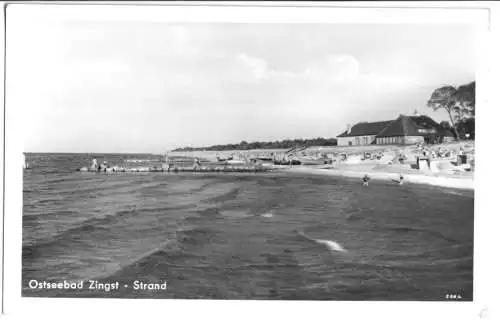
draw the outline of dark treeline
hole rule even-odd
[[[475,139],[475,117],[469,117],[459,121],[455,125],[455,127],[458,137],[456,138],[461,139]],[[447,129],[453,132],[455,131],[452,127],[448,121],[443,121],[439,124],[444,128]]]
[[[288,139],[280,141],[260,142],[249,142],[243,141],[238,144],[233,144],[215,145],[207,147],[188,147],[178,148],[172,151],[180,152],[205,150],[210,151],[239,150],[266,149],[284,149],[296,147],[301,146],[333,146],[337,145],[337,140],[334,138],[327,139],[319,137],[314,139]]]

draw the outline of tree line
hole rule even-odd
[[[285,149],[303,146],[333,146],[337,145],[337,138],[327,138],[317,137],[319,138],[307,139],[287,139],[279,141],[270,141],[266,142],[264,141],[258,142],[260,141],[251,142],[243,141],[237,144],[230,144],[216,145],[205,147],[188,147],[178,148],[172,151],[177,152],[202,151],[201,150],[213,151],[236,150],[270,149]]]
[[[451,85],[446,85],[434,90],[430,98],[427,103],[427,106],[435,111],[440,110],[444,110],[448,113],[449,122],[443,121],[440,125],[452,131],[457,139],[475,139],[475,81],[474,81],[467,84],[456,87]]]

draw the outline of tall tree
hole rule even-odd
[[[461,121],[465,121],[465,119],[475,118],[475,81],[468,84],[459,86],[456,93],[455,98],[456,96],[457,105],[460,109],[460,113]]]
[[[444,86],[434,90],[426,105],[436,111],[443,108],[448,114],[452,128],[457,139],[459,135],[457,128],[457,124],[469,118],[474,118],[475,114],[475,81],[468,84],[455,87],[450,85]]]

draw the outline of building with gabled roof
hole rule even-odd
[[[337,137],[337,146],[358,145],[367,145],[372,144],[375,140],[376,135],[377,135],[393,122],[393,119],[388,121],[371,122],[362,122],[358,123],[353,126],[348,125],[347,129],[341,134]]]
[[[419,116],[410,116],[400,115],[397,119],[388,121],[372,122],[373,123],[364,122],[358,123],[351,127],[350,126],[341,134],[337,138],[337,146],[354,146],[376,144],[395,144],[402,145],[419,143],[432,143],[452,140],[454,138],[452,133],[433,120],[432,118],[423,115]]]

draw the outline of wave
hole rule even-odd
[[[342,252],[344,253],[348,251],[340,244],[334,241],[329,240],[317,239],[311,237],[307,235],[302,231],[296,231],[299,235],[311,241],[316,243],[327,247],[330,251],[337,252]]]
[[[23,246],[22,251],[23,259],[29,259],[37,257],[42,252],[40,250],[62,245],[63,243],[70,242],[75,239],[86,233],[93,233],[97,231],[110,231],[110,226],[114,220],[127,216],[131,214],[135,214],[147,212],[151,212],[155,213],[167,210],[175,210],[195,206],[192,204],[187,205],[149,208],[142,208],[118,211],[112,213],[108,213],[87,219],[65,230],[55,234],[47,238]]]
[[[313,241],[315,241],[320,244],[322,244],[332,251],[343,252],[347,252],[340,244],[334,241],[324,240],[317,239]]]
[[[447,194],[459,196],[465,196],[467,195],[463,192],[456,191],[452,190],[443,190],[444,193]]]
[[[218,181],[212,181],[205,183],[201,184],[199,188],[193,189],[188,192],[192,193],[195,193],[204,191],[210,187],[211,186],[217,184]]]
[[[447,258],[436,260],[431,260],[423,254],[419,254],[404,260],[366,260],[362,261],[356,260],[350,261],[343,263],[347,266],[355,266],[358,270],[367,271],[371,269],[387,269],[401,271],[405,271],[410,270],[416,272],[428,272],[432,267],[453,265],[456,267],[461,267],[465,268],[472,264],[473,256],[467,256],[452,258]]]
[[[32,165],[31,164],[29,169],[25,169],[25,171],[32,171],[30,172],[46,175],[58,174],[57,175],[63,174],[67,174],[75,172],[71,169],[63,170],[55,168],[53,169],[45,169],[42,171],[40,171],[36,166]]]
[[[140,269],[148,263],[151,258],[155,258],[166,259],[173,256],[171,252],[175,251],[175,244],[176,240],[174,239],[172,240],[168,240],[159,246],[152,249],[136,257],[130,261],[125,263],[120,264],[116,270],[84,279],[87,280],[102,280],[114,276],[118,276],[129,269]],[[168,263],[169,265],[174,266],[175,264]],[[170,247],[172,249],[167,249]]]
[[[57,196],[60,195],[69,195],[73,196],[79,194],[83,194],[92,193],[97,194],[96,190],[94,187],[90,187],[76,188],[72,187],[74,188],[66,188],[58,190],[50,189],[44,189],[44,191],[48,191],[50,190],[51,195]],[[104,188],[99,190],[104,190],[111,189],[109,188]]]
[[[217,209],[217,214],[222,216],[227,219],[239,219],[254,218],[258,217],[267,218],[272,218],[275,216],[273,212],[255,213],[252,212],[248,210],[241,210],[236,209],[232,210],[224,210],[218,211]],[[215,210],[213,209],[207,209],[210,210]]]
[[[273,218],[274,216],[275,215],[271,212],[267,212],[262,214],[259,216],[266,218]]]
[[[249,212],[244,210],[225,210],[218,213],[225,219],[244,219],[249,218],[257,216]]]
[[[220,214],[220,209],[216,207],[208,207],[210,208],[201,209],[196,212],[201,216],[213,218]]]
[[[184,244],[193,246],[201,246],[206,243],[211,242],[212,238],[216,235],[216,231],[213,230],[206,227],[189,227],[185,228],[182,228],[176,231],[177,243]]]
[[[48,186],[57,184],[62,183],[70,184],[72,182],[81,182],[81,177],[73,176],[74,177],[69,177],[65,174],[71,172],[57,172],[58,177],[46,178],[44,181],[44,185]]]
[[[390,231],[407,233],[414,232],[426,233],[427,234],[434,237],[439,238],[451,243],[460,243],[460,242],[452,238],[446,236],[438,232],[431,230],[422,228],[414,227],[392,227],[388,226],[390,227],[380,227],[380,229],[385,231],[386,230]]]
[[[187,264],[183,265],[183,260],[191,258],[196,258],[197,260],[201,257],[192,253],[187,253],[186,250],[193,246],[202,246],[213,239],[214,231],[205,227],[185,227],[177,230],[174,236],[158,246],[134,258],[130,261],[122,264],[114,271],[99,275],[87,279],[105,279],[113,276],[120,277],[125,273],[130,271],[134,272],[149,268],[158,263],[169,268],[187,267],[191,269],[198,268],[206,268],[206,265],[200,264]],[[153,275],[149,271],[147,275]]]
[[[53,197],[44,199],[34,200],[33,203],[36,204],[46,204],[56,202],[62,201],[60,200],[64,199],[60,196],[55,196]]]
[[[109,214],[102,218],[93,218],[85,221],[76,226],[70,228],[60,232],[46,239],[43,239],[30,244],[24,245],[22,248],[22,256],[24,260],[36,258],[41,254],[43,249],[49,249],[53,247],[63,247],[67,243],[71,241],[85,233],[91,233],[102,230],[109,230],[109,227],[105,225],[111,222],[110,219],[115,214]]]
[[[208,203],[222,203],[236,198],[240,192],[241,188],[235,188],[226,192],[211,198],[205,199],[201,202]]]

